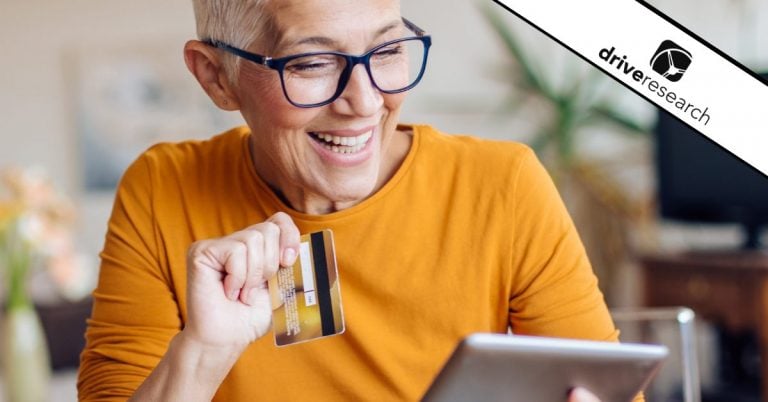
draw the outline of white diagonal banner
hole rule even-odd
[[[508,10],[525,20],[643,97],[672,114],[683,122],[728,150],[763,173],[768,175],[768,86],[753,73],[645,3],[637,0],[493,0]]]

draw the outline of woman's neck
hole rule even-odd
[[[339,200],[309,191],[306,187],[293,183],[289,180],[280,180],[279,175],[274,174],[277,169],[272,169],[267,166],[268,162],[259,157],[255,142],[251,136],[250,149],[251,159],[256,172],[272,190],[281,201],[293,209],[300,212],[313,215],[320,215],[332,213],[353,207],[377,192],[392,178],[402,164],[410,149],[412,141],[412,131],[398,131],[392,136],[391,143],[386,146],[379,171],[376,183],[372,191],[366,196],[351,200]]]

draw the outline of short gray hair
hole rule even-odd
[[[272,20],[265,10],[265,5],[269,0],[193,0],[193,4],[196,22],[197,35],[200,40],[217,40],[239,48],[246,48],[261,37],[273,34]],[[236,56],[223,52],[223,63],[230,81],[234,82],[237,75],[240,60]]]

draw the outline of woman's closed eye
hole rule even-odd
[[[400,43],[396,43],[385,47],[378,50],[372,56],[377,59],[384,59],[388,58],[395,57],[405,54],[404,46]]]
[[[337,56],[329,55],[325,56],[311,56],[299,58],[292,61],[286,66],[286,70],[291,73],[302,75],[318,75],[334,73],[338,71],[341,67],[341,62]]]

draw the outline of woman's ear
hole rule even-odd
[[[231,111],[239,110],[239,102],[230,82],[226,71],[217,51],[210,46],[198,40],[189,40],[184,47],[184,56],[186,64],[189,70],[215,104],[220,108],[224,110]]]

